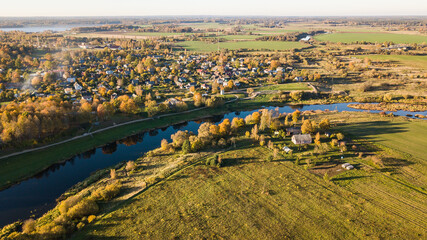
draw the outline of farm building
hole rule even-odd
[[[302,133],[300,128],[296,127],[292,127],[290,128],[286,128],[286,132],[290,135],[295,135],[300,134]]]
[[[291,140],[292,140],[293,143],[297,145],[308,144],[312,143],[312,139],[310,134],[301,134],[297,135],[293,135]]]
[[[287,153],[289,153],[291,150],[289,147],[285,146],[283,147],[283,151],[285,151]]]
[[[342,168],[349,170],[354,169],[354,166],[349,163],[344,163],[343,165],[342,163]]]

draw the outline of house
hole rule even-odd
[[[312,143],[312,139],[310,134],[301,134],[297,135],[293,135],[291,140],[292,140],[293,143],[297,145],[310,144]]]
[[[283,151],[285,151],[286,153],[290,153],[288,152],[292,151],[289,147],[285,146],[283,147]]]
[[[180,101],[175,98],[172,98],[168,99],[164,102],[167,104],[171,107],[176,106]]]
[[[292,127],[290,128],[286,128],[286,133],[287,131],[288,135],[295,135],[300,134],[302,133],[300,128],[296,127]]]
[[[83,89],[81,85],[76,82],[75,81],[74,86],[75,90],[77,91],[81,91]]]
[[[303,77],[295,77],[294,80],[300,82],[304,80]]]
[[[76,80],[77,79],[73,77],[69,77],[68,79],[67,77],[67,82],[70,83],[74,83]]]

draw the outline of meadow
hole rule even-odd
[[[368,58],[374,61],[390,61],[395,62],[402,66],[407,66],[422,69],[427,69],[427,56],[407,55],[368,55],[364,56],[354,56],[361,59]]]
[[[427,36],[423,35],[398,34],[388,33],[333,33],[331,34],[325,34],[316,36],[315,39],[322,41],[336,42],[351,43],[359,41],[359,42],[363,41],[375,43],[391,42],[398,43],[427,43]]]
[[[180,42],[175,45],[185,48],[189,51],[202,52],[212,52],[218,50],[218,44],[220,49],[227,49],[231,50],[242,49],[267,50],[273,51],[278,50],[288,50],[298,48],[302,48],[310,46],[299,42],[289,42],[267,41],[250,41],[228,42],[220,42],[219,44],[215,43],[209,43],[198,41],[183,41],[185,42]]]

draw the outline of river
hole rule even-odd
[[[15,31],[20,31],[28,33],[42,32],[47,31],[59,32],[71,30],[72,28],[79,27],[89,27],[98,26],[100,25],[92,24],[86,24],[88,25],[80,24],[77,24],[73,25],[55,25],[35,26],[28,26],[18,27],[4,28],[0,28],[0,31],[6,31],[4,32]]]
[[[159,147],[162,139],[167,139],[170,143],[170,136],[180,130],[185,130],[192,131],[196,133],[199,126],[203,121],[219,122],[226,118],[232,119],[237,116],[243,118],[252,113],[259,110],[254,110],[250,111],[235,112],[204,119],[197,121],[192,121],[151,131],[142,132],[78,155],[60,164],[56,164],[36,176],[23,181],[0,192],[0,227],[18,220],[26,219],[32,216],[38,217],[55,206],[57,198],[68,189],[74,185],[90,176],[90,174],[98,170],[112,166],[124,161],[134,160],[138,158],[148,151]],[[287,106],[279,107],[279,111],[288,113],[293,112],[296,108],[302,111],[309,110],[322,110],[355,111],[359,112],[367,110],[360,110],[347,107],[348,103],[339,103],[337,104],[294,106]],[[423,112],[418,112],[396,111],[395,115],[405,116],[407,113],[412,115],[419,114],[426,115],[427,111]],[[266,109],[274,109],[277,107],[269,107]],[[372,110],[368,112],[381,112]]]

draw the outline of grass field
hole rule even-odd
[[[239,42],[219,42],[219,49],[225,49],[234,50],[239,49],[270,50],[287,50],[297,48],[301,48],[309,46],[299,42],[289,42],[267,41],[243,41]],[[209,43],[198,41],[185,41],[177,44],[177,45],[185,48],[190,51],[201,52],[212,52],[218,50],[218,43]]]
[[[427,198],[425,192],[413,190],[410,185],[399,182],[395,177],[364,167],[363,161],[355,157],[346,159],[356,165],[357,170],[341,172],[333,177],[331,183],[295,164],[290,160],[283,158],[269,162],[265,160],[272,150],[254,145],[247,141],[239,141],[236,148],[228,150],[221,154],[225,166],[220,168],[206,166],[202,164],[191,166],[146,189],[135,197],[125,202],[90,225],[73,235],[71,239],[163,239],[168,238],[191,239],[337,239],[423,239],[427,237]],[[380,121],[378,116],[366,114],[354,115],[352,121],[359,121],[361,125],[355,125],[353,130],[345,126],[345,130],[357,132],[365,128],[365,123],[374,120]],[[418,125],[426,127],[423,121],[407,122],[409,130],[399,137],[409,137],[407,141],[414,141],[411,135],[420,130]],[[399,143],[398,138],[391,138],[387,135],[379,135],[377,139],[369,139],[376,142],[384,141],[386,145]],[[403,124],[403,120],[385,121],[386,122]],[[385,129],[394,128],[382,122],[375,122],[386,126]],[[362,132],[359,137],[370,136]],[[335,114],[344,118],[347,114]],[[404,151],[408,148],[398,148]]]
[[[419,35],[400,34],[384,33],[333,33],[331,34],[325,34],[316,36],[315,38],[320,41],[341,42],[346,43],[350,43],[358,41],[363,41],[375,43],[391,42],[398,43],[427,43],[427,36]]]
[[[269,91],[273,90],[282,91],[303,90],[311,90],[310,86],[309,88],[306,83],[287,83],[285,84],[269,85],[260,87],[253,89],[256,91]]]
[[[368,55],[364,56],[355,56],[355,57],[363,59],[367,57],[368,58],[374,61],[390,61],[397,62],[399,65],[406,66],[423,69],[427,69],[427,56],[423,56],[405,55]]]

